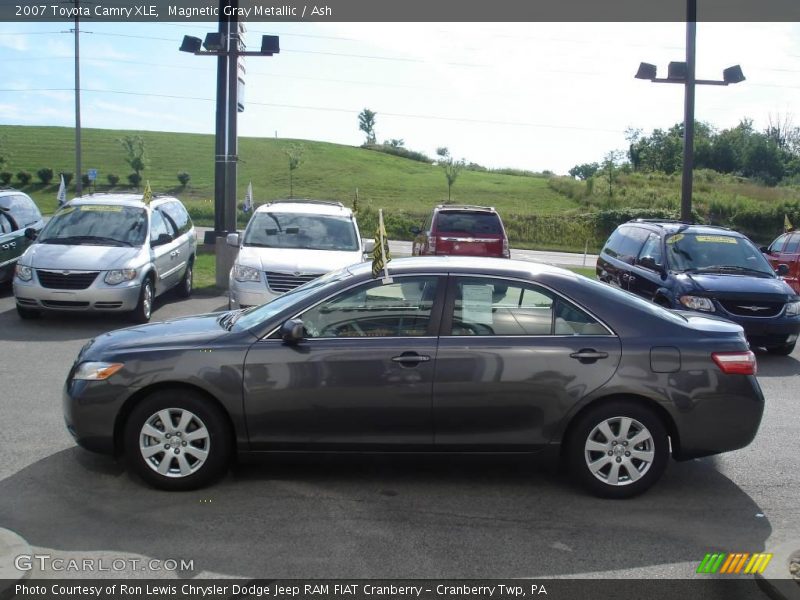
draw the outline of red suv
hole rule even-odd
[[[789,271],[782,277],[796,293],[800,294],[800,231],[794,231],[785,233],[773,241],[769,248],[761,248],[772,267],[777,271],[781,264],[787,265]]]
[[[508,238],[499,215],[493,207],[487,207],[463,205],[437,205],[422,230],[416,227],[410,228],[415,237],[412,247],[412,255],[454,255],[510,258]]]

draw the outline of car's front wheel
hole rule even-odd
[[[193,257],[187,264],[186,269],[177,289],[178,295],[182,298],[188,298],[191,296],[193,288]]]
[[[146,323],[150,321],[152,314],[154,295],[153,283],[151,277],[146,277],[142,283],[140,290],[138,303],[131,315],[132,320],[137,323]]]
[[[146,398],[136,406],[127,420],[124,431],[124,443],[126,458],[130,467],[151,485],[165,490],[178,491],[195,489],[205,486],[223,475],[227,470],[231,454],[232,441],[225,416],[220,408],[211,401],[190,390],[173,389],[157,392]]]
[[[631,497],[642,493],[652,486],[664,472],[669,454],[668,438],[665,428],[658,416],[648,408],[629,401],[613,401],[589,410],[579,418],[569,436],[567,450],[570,469],[581,484],[594,494],[602,497],[619,499]]]
[[[27,320],[39,318],[41,315],[40,311],[33,309],[25,308],[17,304],[16,309],[19,317],[24,320]]]

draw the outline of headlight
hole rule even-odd
[[[114,270],[108,271],[104,279],[105,283],[112,285],[117,285],[124,282],[130,281],[136,278],[137,273],[137,269],[123,269],[119,270]]]
[[[30,281],[32,278],[33,269],[30,267],[17,264],[15,269],[15,273],[18,278],[23,281]]]
[[[796,302],[787,303],[785,308],[785,312],[786,316],[796,316],[800,314],[800,301],[794,301]]]
[[[236,281],[245,282],[256,282],[260,281],[260,271],[254,268],[240,265],[238,263],[234,265],[233,272],[233,276]]]
[[[702,297],[692,296],[681,296],[679,300],[682,305],[692,310],[711,312],[715,312],[714,306],[710,299]]]
[[[79,365],[73,375],[73,379],[78,380],[104,380],[110,377],[123,367],[123,363],[93,362],[86,362]]]

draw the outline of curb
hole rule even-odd
[[[755,579],[758,586],[765,594],[773,600],[800,600],[800,582],[793,578],[789,570],[792,559],[797,560],[800,555],[800,543],[796,542],[782,544],[772,549],[773,557],[763,574],[756,574]]]
[[[14,558],[20,555],[31,555],[32,551],[30,545],[19,535],[7,529],[0,528],[0,600],[5,600],[14,596],[14,586],[21,581],[30,577],[30,570],[22,571],[18,570],[14,565]]]

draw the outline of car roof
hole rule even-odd
[[[142,195],[137,193],[103,193],[101,194],[92,194],[87,196],[77,197],[70,201],[70,205],[115,205],[122,206],[146,208],[147,205],[142,201]],[[159,196],[152,199],[151,206],[157,206],[166,202],[177,200],[176,198],[169,196]]]
[[[501,258],[453,256],[418,256],[394,259],[388,263],[389,276],[396,274],[435,272],[444,273],[448,272],[473,273],[485,275],[495,275],[509,277],[520,277],[526,279],[542,274],[563,275],[574,277],[581,277],[565,269],[541,263]],[[359,275],[365,272],[372,272],[372,262],[364,262],[347,268],[354,275]]]
[[[467,211],[496,213],[495,207],[472,205],[441,204],[436,206],[435,210],[440,211],[458,211],[462,212]]]
[[[728,235],[736,237],[745,237],[740,233],[725,227],[701,224],[694,224],[677,221],[645,219],[635,219],[625,223],[624,225],[631,225],[644,226],[653,231],[660,231],[670,234],[678,233],[703,234]]]
[[[275,200],[265,204],[260,205],[255,212],[288,213],[299,213],[321,215],[348,216],[352,215],[352,211],[348,208],[343,206],[341,202],[320,200],[300,199],[289,199],[285,200]]]

